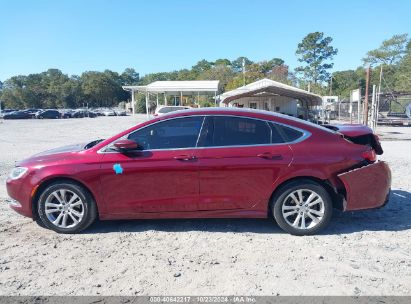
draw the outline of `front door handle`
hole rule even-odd
[[[196,158],[195,156],[189,155],[176,155],[178,156],[174,156],[175,161],[176,160],[185,161],[195,160]]]
[[[278,154],[273,154],[270,152],[265,152],[263,153],[259,154],[256,156],[262,158],[266,159],[275,160],[280,160],[282,159],[282,155]]]

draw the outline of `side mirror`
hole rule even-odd
[[[121,139],[123,140],[119,140],[114,143],[114,147],[118,150],[122,152],[126,152],[136,150],[138,149],[138,145],[135,141],[127,139]]]

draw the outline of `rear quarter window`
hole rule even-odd
[[[304,136],[304,133],[291,127],[289,127],[282,125],[273,123],[273,129],[276,129],[280,135],[281,135],[284,140],[284,142],[293,142]]]

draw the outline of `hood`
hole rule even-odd
[[[84,151],[88,143],[77,144],[69,145],[53,149],[38,153],[28,158],[23,160],[16,165],[20,166],[34,166],[39,165],[42,163],[53,163],[67,160],[77,158],[80,152]]]
[[[31,157],[37,157],[55,154],[71,152],[78,152],[84,150],[84,147],[88,144],[86,143],[83,143],[79,144],[74,144],[60,147],[44,151],[36,154]]]

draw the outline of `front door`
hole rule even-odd
[[[196,145],[203,120],[203,116],[194,116],[190,117],[181,117],[158,122],[139,129],[128,135],[128,139],[135,140],[139,146],[139,151],[125,154],[110,149],[103,154],[101,181],[104,198],[108,213],[115,214],[125,214],[147,212],[167,212],[190,211],[198,210],[199,181],[198,176],[198,164],[193,152]]]

